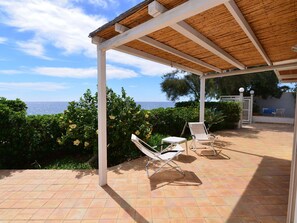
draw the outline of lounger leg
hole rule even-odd
[[[148,179],[150,176],[149,177],[148,167],[151,161],[149,158],[145,167],[147,175]]]
[[[161,169],[166,165],[168,165],[180,173],[180,174],[185,175],[184,173],[177,163],[176,163],[172,160],[166,160],[168,161],[164,162],[163,166],[162,164],[156,171],[155,170],[153,174],[149,176],[148,171],[147,169],[147,172],[148,178],[152,177],[153,175],[159,172],[160,172]],[[176,166],[171,165],[170,162],[171,162]],[[146,168],[148,165],[147,163],[147,165]]]
[[[214,145],[215,141],[211,142],[212,149],[214,153],[214,155],[217,155],[217,151],[215,150]]]

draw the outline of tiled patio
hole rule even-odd
[[[0,222],[85,222],[174,222],[219,223],[223,222],[234,223],[260,222],[267,223],[276,223],[285,222],[287,205],[291,155],[293,136],[293,127],[285,125],[273,125],[255,124],[240,130],[220,132],[217,146],[221,152],[219,156],[215,157],[206,156],[202,157],[191,151],[188,155],[180,155],[178,162],[186,173],[185,177],[172,170],[164,171],[148,179],[144,170],[145,160],[142,158],[110,169],[108,176],[108,186],[102,188],[98,186],[98,176],[95,171],[70,171],[32,170],[0,171]]]

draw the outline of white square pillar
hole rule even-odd
[[[93,37],[91,42],[97,45],[97,67],[98,81],[97,85],[98,89],[98,164],[99,182],[99,186],[103,186],[107,184],[107,121],[106,96],[107,98],[106,91],[106,50],[100,49],[99,45],[102,40],[98,37]]]
[[[292,153],[291,170],[290,175],[290,184],[289,193],[288,206],[287,219],[287,223],[292,223],[296,222],[297,218],[297,204],[296,206],[297,198],[297,97],[296,99],[295,108],[295,112],[294,131],[293,150]]]
[[[200,76],[200,103],[199,120],[200,122],[204,122],[205,116],[205,78],[204,76]]]

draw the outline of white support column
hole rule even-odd
[[[99,186],[103,186],[107,184],[107,122],[106,115],[107,117],[106,100],[106,51],[99,48],[99,42],[94,41],[93,39],[93,43],[97,44],[97,62],[98,84],[98,164],[99,182]]]
[[[243,96],[244,88],[240,87],[242,88],[239,88],[240,98],[239,96],[241,111],[240,116],[240,120],[238,124],[238,128],[242,128],[243,116],[243,98],[244,100]]]
[[[204,76],[200,76],[200,103],[199,120],[200,122],[204,122],[205,116],[205,78]]]
[[[297,171],[297,99],[296,97],[295,108],[295,112],[294,131],[294,136],[292,154],[291,169],[290,176],[290,180],[289,197],[288,202],[287,223],[293,223],[296,221],[297,217],[297,207],[296,203],[297,199],[297,175],[296,177]]]
[[[250,124],[252,124],[253,120],[253,108],[254,96],[254,92],[255,94],[254,90],[251,90],[250,93],[251,101],[250,110],[251,114],[250,119]]]

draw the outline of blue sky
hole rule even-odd
[[[88,87],[95,93],[97,84],[96,73],[96,46],[92,44],[88,34],[94,30],[140,2],[141,0],[40,0],[28,0],[24,1],[14,0],[0,0],[0,96],[12,99],[19,98],[25,101],[70,101],[79,99]],[[123,86],[128,95],[132,97],[137,101],[166,101],[166,95],[160,91],[161,76],[173,69],[171,68],[114,51],[107,51],[107,85],[118,93]]]

